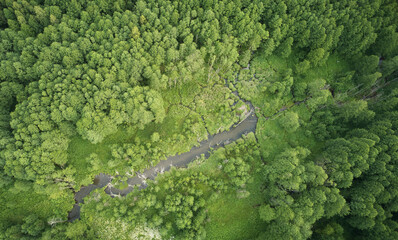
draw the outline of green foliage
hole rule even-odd
[[[26,234],[33,236],[35,236],[39,235],[44,228],[45,227],[44,222],[39,219],[38,218],[36,215],[31,215],[27,217],[26,216],[23,220],[24,222],[21,226],[21,231]]]
[[[292,37],[289,37],[280,44],[277,50],[277,51],[281,57],[286,58],[290,55],[292,51],[293,39]]]
[[[376,72],[377,68],[379,64],[379,57],[374,55],[370,56],[363,56],[356,60],[356,67],[357,75],[356,80],[357,84],[361,84],[365,87],[369,87],[373,85],[382,75],[380,72]]]
[[[340,193],[348,202],[349,211],[343,210],[343,215],[349,215],[339,220],[348,226],[358,231],[359,237],[373,237],[377,235],[393,239],[395,235],[390,227],[393,220],[390,217],[391,206],[395,204],[393,199],[397,192],[389,189],[394,186],[396,177],[393,165],[396,157],[391,151],[395,151],[398,141],[395,135],[396,127],[394,118],[394,114],[387,114],[386,109],[390,112],[396,112],[396,93],[390,93],[388,100],[382,100],[370,105],[373,111],[367,110],[367,104],[358,107],[359,102],[352,101],[354,107],[349,110],[336,109],[344,112],[341,116],[355,115],[362,112],[372,112],[372,118],[360,121],[362,128],[347,131],[350,125],[345,125],[348,119],[356,119],[360,116],[348,117],[342,121],[337,121],[326,129],[330,129],[336,125],[343,126],[346,130],[339,133],[341,137],[327,141],[324,152],[317,162],[325,168],[334,186],[347,189]],[[335,234],[341,237],[341,227],[336,226],[340,229],[334,233],[335,223],[331,222],[328,228],[319,227],[316,236],[326,237]],[[340,115],[336,115],[337,120]]]
[[[348,139],[350,140],[340,139],[335,139],[331,140],[326,143],[326,150],[324,156],[324,160],[322,160],[322,164],[326,164],[329,172],[330,179],[335,182],[339,188],[346,188],[351,186],[353,179],[361,176],[362,172],[366,171],[369,167],[369,165],[375,161],[374,157],[376,149],[371,148],[376,144],[372,139],[361,138]]]
[[[396,75],[396,71],[398,64],[398,56],[396,56],[392,58],[384,62],[383,62],[382,66],[383,72],[386,76],[390,76],[394,77]]]
[[[398,194],[396,180],[398,114],[396,89],[398,42],[397,38],[398,4],[395,0],[287,1],[281,0],[259,1],[176,1],[172,0],[156,1],[94,0],[50,1],[0,0],[0,199],[5,205],[0,216],[0,239],[158,239],[165,238],[192,239],[289,239],[336,239],[351,238],[396,239],[398,226],[393,215],[398,211],[396,201]],[[259,118],[255,136],[251,134],[214,152],[204,164],[202,157],[187,170],[173,170],[158,178],[141,191],[135,190],[124,198],[111,198],[102,192],[92,193],[82,207],[82,220],[64,224],[74,203],[73,192],[90,183],[99,172],[118,175],[111,184],[126,183],[127,176],[154,165],[169,156],[188,151],[210,136],[228,130],[250,114],[256,114]],[[254,108],[242,101],[239,96],[252,102]]]
[[[272,208],[267,204],[268,205],[264,205],[260,206],[259,212],[260,216],[261,219],[266,222],[269,222],[275,219],[275,210]]]
[[[299,126],[299,118],[297,113],[293,112],[288,112],[282,117],[278,119],[279,123],[285,130],[286,131],[290,132],[294,132]]]

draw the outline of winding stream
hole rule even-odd
[[[89,194],[93,190],[106,187],[105,192],[112,197],[117,196],[125,196],[129,193],[136,187],[142,189],[147,187],[146,181],[147,179],[154,180],[157,175],[162,172],[169,171],[172,166],[177,167],[185,167],[190,163],[195,160],[203,154],[208,158],[212,149],[216,149],[224,146],[234,141],[251,132],[255,133],[258,119],[255,113],[255,108],[251,102],[243,100],[236,91],[231,92],[250,107],[250,112],[246,114],[246,118],[234,126],[228,131],[221,132],[214,135],[208,135],[208,140],[202,141],[198,147],[194,147],[188,152],[169,157],[165,160],[160,161],[157,165],[147,169],[143,172],[127,180],[128,187],[122,190],[110,186],[113,176],[104,174],[100,174],[95,177],[94,183],[87,186],[83,186],[74,196],[76,202],[72,210],[68,214],[68,221],[72,222],[73,221],[80,218],[80,203],[84,203],[83,198]],[[290,106],[285,106],[270,117],[262,116],[267,120],[271,119],[272,120],[279,116],[283,112],[295,106],[306,102],[306,101],[312,97],[307,97],[306,99],[292,103]]]
[[[246,118],[228,131],[226,131],[213,135],[209,135],[207,140],[201,142],[198,147],[194,147],[188,152],[169,157],[165,160],[160,161],[157,165],[147,169],[141,173],[137,173],[137,176],[127,179],[128,187],[122,190],[117,189],[109,186],[113,177],[111,175],[101,174],[97,175],[94,180],[94,183],[87,186],[83,186],[78,192],[76,192],[74,197],[76,202],[72,210],[68,214],[68,220],[73,221],[80,218],[80,206],[79,204],[84,202],[83,199],[86,196],[92,191],[96,189],[106,187],[105,192],[111,196],[125,196],[134,189],[135,186],[141,189],[146,187],[146,179],[150,179],[153,180],[159,173],[170,170],[171,166],[180,167],[185,167],[190,163],[199,157],[204,154],[206,158],[209,157],[211,149],[216,149],[232,142],[251,132],[255,132],[258,119],[254,112],[254,107],[251,103],[240,98],[236,90],[232,93],[239,97],[239,99],[245,102],[250,108],[250,112],[246,114]]]

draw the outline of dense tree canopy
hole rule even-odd
[[[0,215],[0,239],[309,239],[398,239],[397,205],[398,193],[398,93],[396,80],[398,72],[398,3],[393,0],[325,0],[305,1],[283,0],[188,0],[88,1],[0,0],[0,201],[5,205]],[[206,139],[210,152],[194,155],[187,170],[169,166],[156,169],[154,181],[141,173],[169,157],[203,146]],[[105,188],[112,197],[104,193],[104,188],[93,191],[80,203],[81,219],[69,222],[68,215],[75,203],[74,195],[102,172],[113,176]],[[242,127],[247,131],[240,140],[216,142],[214,135]],[[123,191],[134,187],[126,179],[138,175],[146,189],[135,187],[125,198],[111,192],[117,187]],[[248,127],[250,121],[258,126]]]

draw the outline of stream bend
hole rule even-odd
[[[111,196],[125,196],[137,186],[141,189],[146,188],[146,179],[150,179],[152,180],[161,172],[169,171],[172,166],[177,167],[185,167],[203,154],[208,158],[210,154],[211,149],[222,147],[234,141],[251,132],[255,132],[258,119],[255,114],[253,105],[249,101],[244,101],[248,105],[250,106],[250,112],[247,114],[245,119],[233,127],[229,131],[225,131],[214,135],[209,135],[207,140],[201,142],[199,146],[193,148],[188,152],[173,156],[171,156],[164,160],[160,161],[157,165],[147,169],[143,172],[127,180],[129,187],[122,190],[117,189],[113,187],[111,189],[109,186],[105,188],[105,192]],[[94,178],[94,183],[87,186],[83,186],[78,192],[76,192],[74,197],[76,202],[72,210],[68,214],[68,221],[72,222],[73,221],[80,218],[80,203],[83,203],[83,198],[89,194],[93,190],[107,186],[112,181],[112,176],[101,173]],[[239,97],[243,101],[236,92],[232,92]]]

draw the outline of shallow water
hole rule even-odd
[[[160,171],[166,171],[170,170],[171,166],[178,167],[185,167],[203,154],[208,158],[210,154],[211,148],[214,149],[221,147],[234,141],[251,132],[255,132],[258,119],[254,112],[254,107],[250,102],[244,101],[250,107],[250,111],[244,120],[229,130],[214,135],[210,135],[206,141],[202,141],[198,147],[194,147],[188,152],[169,157],[165,160],[160,161],[157,165],[147,169],[143,172],[134,177],[127,179],[128,187],[122,190],[114,188],[106,187],[105,192],[110,195],[113,196],[117,195],[124,196],[133,190],[134,187],[144,188],[147,186],[144,179],[154,179]],[[68,220],[71,221],[80,218],[80,208],[79,204],[83,202],[83,198],[89,194],[93,190],[107,186],[111,182],[112,176],[101,173],[94,178],[94,183],[87,186],[83,186],[79,191],[75,193],[75,199],[76,203],[68,215]],[[232,92],[236,95],[239,96],[237,92]]]

